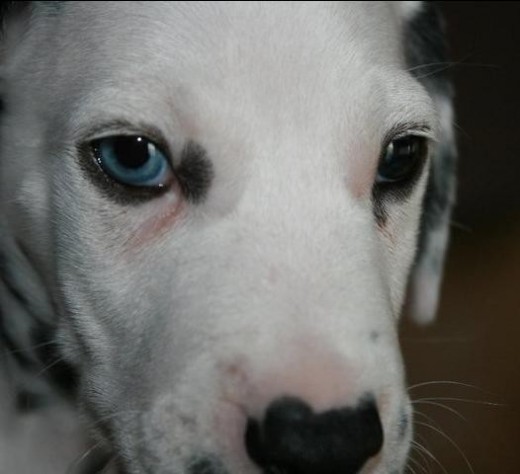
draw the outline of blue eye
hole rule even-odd
[[[173,173],[169,161],[156,145],[145,137],[137,136],[128,136],[120,135],[100,139],[92,142],[94,155],[99,165],[106,174],[119,183],[130,186],[139,187],[163,187],[169,185],[173,177]]]

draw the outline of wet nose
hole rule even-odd
[[[263,420],[249,419],[245,436],[246,447],[249,457],[267,473],[280,472],[287,474],[357,474],[367,460],[379,452],[383,444],[383,431],[377,408],[372,398],[367,397],[355,407],[344,407],[315,414],[309,405],[297,398],[279,398],[269,405]]]

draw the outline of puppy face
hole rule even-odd
[[[14,198],[4,211],[12,229],[46,277],[45,287],[59,312],[53,322],[63,355],[79,374],[78,400],[116,452],[122,469],[131,473],[216,473],[301,472],[261,462],[245,439],[251,420],[263,420],[272,402],[289,397],[304,401],[314,414],[359,407],[368,399],[378,413],[384,440],[373,454],[346,472],[399,473],[404,467],[412,433],[396,327],[415,250],[428,172],[439,132],[439,113],[431,96],[407,70],[401,30],[415,8],[383,3],[278,3],[116,2],[90,3],[76,2],[55,7],[33,7],[30,25],[8,59],[4,71],[8,100],[2,135],[3,191]]]

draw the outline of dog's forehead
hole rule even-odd
[[[255,53],[276,49],[277,56],[285,53],[293,60],[295,51],[301,53],[301,48],[323,55],[341,54],[344,45],[349,44],[351,49],[358,50],[363,49],[370,50],[371,61],[394,62],[399,49],[399,36],[396,32],[404,15],[389,2],[99,2],[67,2],[62,15],[75,33],[81,37],[83,33],[94,34],[110,47],[112,53],[127,51],[129,45],[139,50],[155,47],[150,53],[160,54],[163,49],[174,53],[174,58],[180,60],[185,57],[205,58],[206,54],[220,56],[231,48],[242,45],[242,52],[248,50]]]
[[[330,136],[330,123],[346,122],[352,135],[363,133],[379,136],[396,122],[413,122],[413,114],[429,114],[428,100],[418,83],[405,72],[402,32],[408,9],[398,9],[393,2],[68,2],[57,12],[48,12],[42,23],[44,30],[57,46],[40,53],[40,61],[46,64],[57,62],[44,95],[54,104],[51,109],[63,112],[68,122],[76,121],[69,111],[83,110],[82,117],[104,114],[109,110],[115,117],[133,115],[142,122],[154,123],[161,128],[179,128],[159,122],[178,113],[190,127],[208,130],[217,122],[230,124],[247,121],[260,114],[277,127],[294,124],[301,119],[319,135],[321,129]],[[401,98],[410,110],[397,106]],[[91,107],[87,110],[77,107],[86,103]],[[336,133],[345,136],[345,126]]]
[[[404,39],[405,25],[413,11],[394,2],[66,2],[59,8],[37,3],[25,59],[21,95],[40,107],[53,129],[55,143],[79,143],[95,129],[116,121],[149,126],[161,132],[173,149],[191,139],[207,149],[211,159],[231,176],[230,169],[238,171],[244,161],[235,158],[248,156],[247,162],[280,161],[279,156],[299,156],[298,166],[321,162],[324,176],[341,170],[355,182],[364,184],[352,191],[359,196],[368,194],[384,137],[396,124],[423,123],[435,124],[435,114],[429,97],[421,86],[406,70]],[[280,176],[294,168],[292,162]]]
[[[192,90],[207,87],[243,94],[245,88],[262,92],[277,102],[276,93],[288,96],[300,91],[311,97],[310,90],[333,88],[346,94],[357,85],[364,83],[366,91],[370,83],[370,70],[386,69],[386,82],[391,84],[392,78],[388,70],[395,72],[404,69],[400,13],[390,2],[145,2],[67,2],[58,14],[47,15],[47,27],[55,42],[57,35],[64,42],[46,50],[60,60],[60,67],[53,71],[54,77],[62,72],[63,81],[69,80],[67,90],[74,90],[84,83],[87,88],[105,83],[111,83],[123,87],[137,82],[144,94],[147,87]],[[338,88],[335,81],[343,81],[345,86]]]

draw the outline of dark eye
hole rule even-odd
[[[403,183],[408,182],[414,178],[419,170],[427,155],[428,147],[427,138],[417,135],[407,135],[393,140],[388,145],[380,162],[377,175],[376,182],[382,184],[389,183]]]
[[[125,185],[137,187],[164,187],[172,183],[173,173],[168,159],[153,142],[143,136],[126,136],[120,135],[100,139],[92,141],[92,147],[95,158],[103,171],[114,180]]]

